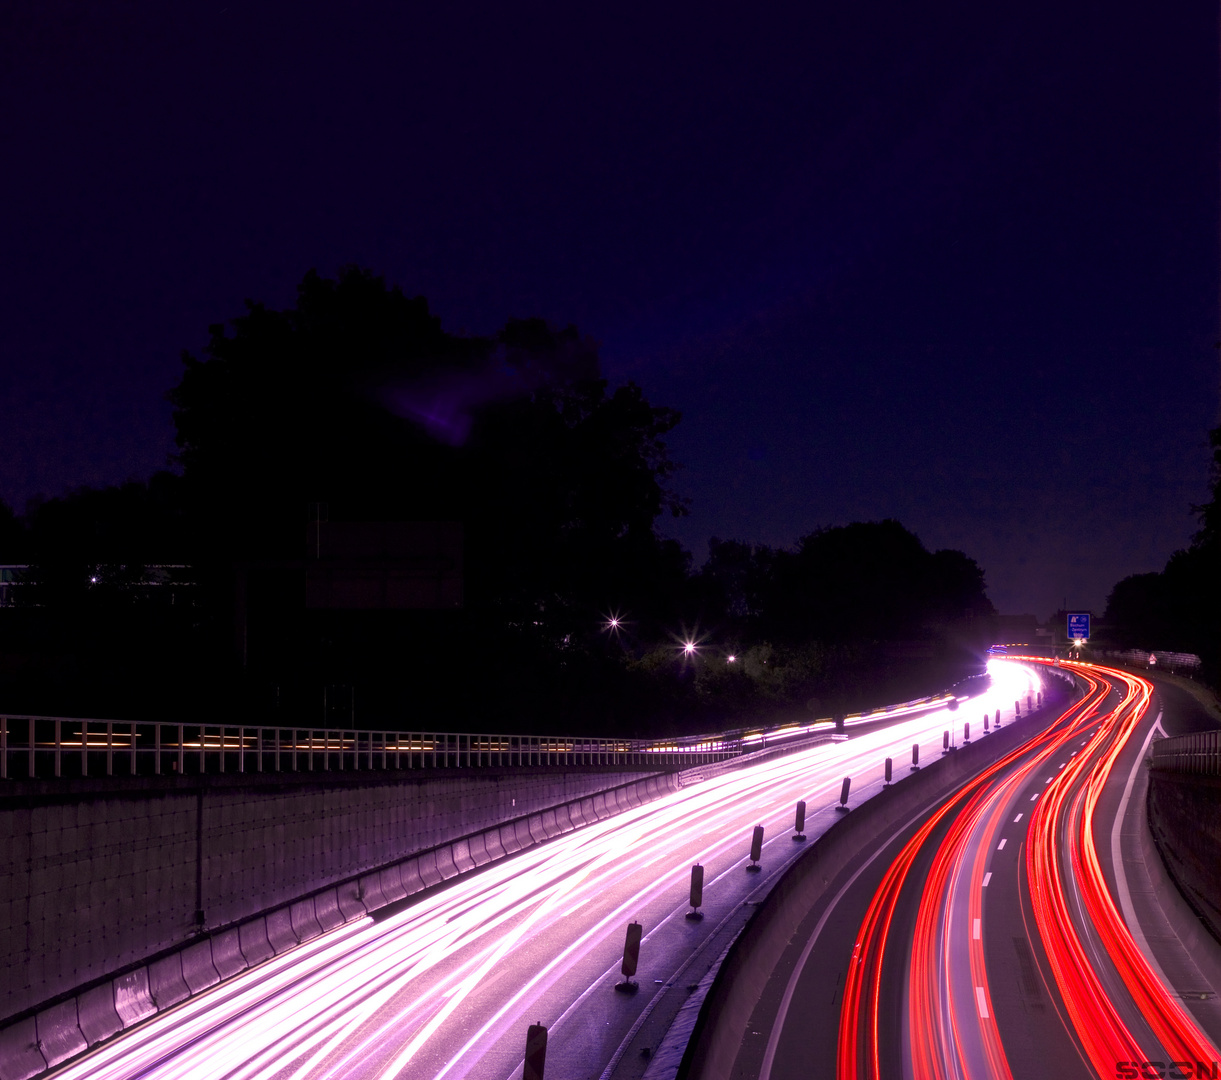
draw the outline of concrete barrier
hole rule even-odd
[[[117,977],[113,981],[115,1009],[124,1027],[128,1028],[154,1014],[158,1010],[152,998],[146,967],[141,967]]]
[[[563,832],[554,809],[543,810],[539,815],[540,824],[547,838],[549,839],[562,834]]]
[[[0,1080],[25,1080],[46,1070],[47,1064],[38,1048],[35,1018],[31,1016],[10,1025],[0,1032]]]
[[[84,992],[77,997],[78,1020],[82,1033],[90,1047],[101,1042],[122,1030],[123,1024],[115,1008],[113,984],[108,982]]]
[[[338,900],[335,889],[328,889],[316,895],[314,901],[314,913],[323,934],[342,925],[347,921],[339,910]]]
[[[389,901],[384,895],[381,888],[381,871],[364,875],[359,879],[358,891],[362,904],[370,911],[385,906]]]
[[[275,955],[280,955],[296,947],[300,942],[292,925],[290,909],[282,908],[267,914],[265,918],[265,932],[268,941],[274,951]]]
[[[349,881],[340,884],[336,889],[337,904],[343,922],[349,922],[364,916],[368,912],[360,898],[360,881]]]
[[[476,864],[470,850],[470,841],[464,838],[453,842],[450,846],[454,864],[459,873],[467,873],[475,868]]]
[[[531,827],[531,822],[530,817],[517,820],[514,824],[514,831],[520,850],[529,848],[535,845],[538,841],[535,837]]]
[[[242,951],[239,928],[233,928],[214,935],[211,939],[212,964],[222,980],[227,979],[247,968],[248,963]]]
[[[393,865],[382,870],[380,876],[381,890],[388,904],[403,899],[407,894],[407,889],[402,880],[402,875],[406,875],[410,884],[413,875],[418,879],[418,870],[414,859],[405,864]]]
[[[495,861],[505,857],[508,853],[504,847],[500,835],[500,829],[495,830],[489,830],[483,833],[483,841],[490,861]]]
[[[404,888],[409,896],[423,889],[437,885],[444,879],[438,867],[435,851],[422,853],[416,858],[415,862],[419,878],[422,884],[419,888],[412,888],[404,876]]]
[[[180,953],[182,977],[191,994],[197,994],[219,982],[221,977],[213,965],[212,956],[211,939],[206,939],[183,948]]]
[[[196,938],[173,951],[79,991],[76,995],[0,1028],[0,1080],[27,1080],[209,987],[290,950],[332,929],[542,842],[678,789],[677,774],[639,779],[625,786],[632,794],[612,789],[499,824],[342,882],[204,937]]]
[[[516,823],[511,823],[500,826],[497,832],[499,843],[506,855],[511,855],[521,850],[522,846],[517,837]]]
[[[0,785],[0,1011],[2,1027],[165,952],[188,944],[200,935],[199,911],[206,929],[231,927],[318,890],[516,818],[652,775],[653,770],[580,767],[269,772],[250,771],[242,773],[87,776],[50,781],[9,778]]]
[[[311,897],[292,904],[289,909],[292,930],[301,944],[322,935],[322,929],[315,916],[313,898]]]
[[[182,975],[182,960],[178,952],[149,963],[147,969],[150,996],[158,1011],[164,1011],[190,996],[190,990]]]
[[[471,858],[476,868],[492,861],[492,857],[488,851],[487,846],[486,834],[478,834],[467,839]]]
[[[257,918],[242,924],[237,928],[240,948],[248,966],[254,966],[276,955],[276,951],[270,941],[266,916]]]
[[[678,1080],[728,1080],[753,1013],[797,928],[840,872],[862,853],[892,834],[897,827],[936,804],[972,776],[1029,739],[1063,710],[1049,705],[1039,712],[1027,715],[999,731],[940,758],[855,807],[851,813],[840,817],[781,877],[726,954],[701,1010],[677,1075]]]
[[[74,998],[40,1012],[36,1018],[36,1027],[38,1047],[48,1067],[53,1067],[87,1049],[87,1043],[79,1027],[77,1016],[77,1002]]]
[[[541,843],[550,838],[554,833],[547,830],[545,826],[541,815],[536,814],[530,816],[527,820],[527,825],[532,842],[535,844]]]

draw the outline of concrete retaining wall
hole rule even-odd
[[[1168,871],[1191,906],[1217,939],[1221,941],[1221,779],[1152,768],[1148,796],[1148,810],[1150,829]]]
[[[729,950],[704,1003],[678,1073],[679,1080],[728,1080],[750,1019],[797,928],[838,875],[865,851],[870,851],[912,817],[946,796],[970,777],[1030,738],[1061,709],[1046,707],[928,764],[854,809],[831,826],[780,879]],[[1060,699],[1062,694],[1053,689],[1052,697]]]
[[[645,803],[679,787],[676,773],[649,776],[480,830],[322,889],[231,926],[196,937],[159,956],[0,1027],[0,1080],[27,1080],[127,1028],[269,958],[289,950],[336,927],[515,852]]]
[[[340,886],[249,935],[209,937],[210,961],[196,953],[139,968],[133,982],[113,991],[114,1003],[83,1021],[95,1035],[121,1022],[131,1022],[245,967],[264,950],[269,955],[383,902],[392,901],[569,827],[554,817],[535,824],[534,836],[525,824],[545,809],[657,774],[642,771],[487,770],[457,775],[349,774],[270,774],[255,781],[248,775],[9,783],[0,789],[0,984],[0,1027],[18,1019],[33,1022],[32,1010],[159,954],[314,893],[320,887],[378,870],[386,880]],[[74,1054],[77,1036],[56,1037],[59,1013],[46,1013],[41,1040],[53,1058]],[[520,817],[512,842],[489,837],[449,846],[462,837]],[[15,1074],[2,1063],[15,1060],[5,1047],[11,1032],[0,1036],[0,1079]],[[399,862],[415,853],[420,857],[400,872]]]

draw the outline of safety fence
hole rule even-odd
[[[1201,659],[1197,654],[1159,650],[1152,652],[1136,649],[1105,651],[1101,655],[1134,664],[1162,670],[1197,672],[1202,665]]]
[[[723,760],[743,752],[741,733],[654,741],[579,737],[320,729],[227,725],[199,725],[0,715],[0,779],[24,779],[146,775],[502,767],[621,766],[680,768]]]
[[[1152,744],[1152,766],[1157,769],[1200,775],[1216,776],[1221,775],[1221,730],[1217,730],[1154,740]]]

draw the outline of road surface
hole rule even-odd
[[[645,806],[532,848],[370,918],[337,929],[144,1023],[55,1073],[66,1080],[186,1080],[390,1080],[395,1077],[498,1080],[520,1077],[527,1025],[539,1021],[549,1028],[547,1075],[570,1080],[639,1076],[665,1026],[779,874],[804,847],[792,839],[794,806],[800,798],[808,803],[807,835],[812,840],[834,820],[843,777],[853,778],[852,803],[879,790],[886,756],[905,774],[915,742],[925,762],[939,756],[944,732],[1000,710],[1011,720],[1014,701],[1040,688],[1032,668],[1006,664],[991,690],[953,712],[943,709],[706,780]],[[645,928],[635,994],[615,991],[625,927],[635,919]],[[703,920],[686,919],[690,866],[705,867]],[[751,831],[759,823],[766,830],[760,872],[746,870]]]
[[[1221,1008],[1217,1006],[1215,948],[1185,948],[1175,928],[1186,925],[1166,882],[1151,879],[1161,870],[1154,854],[1141,848],[1145,749],[1156,728],[1175,734],[1201,723],[1183,694],[1170,691],[1155,698],[1150,682],[1123,671],[1085,665],[1075,669],[1088,694],[1046,732],[914,819],[885,845],[849,868],[803,924],[789,958],[755,1015],[735,1067],[735,1075],[781,1078],[948,1077],[1220,1076]]]

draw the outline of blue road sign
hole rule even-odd
[[[1088,640],[1090,636],[1090,613],[1068,613],[1067,618],[1067,635],[1069,640]]]

